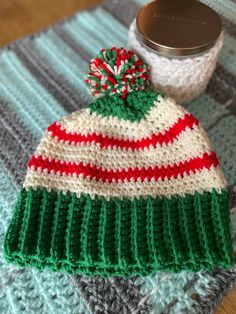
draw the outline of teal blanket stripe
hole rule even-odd
[[[84,82],[84,76],[88,62],[101,47],[126,46],[127,41],[128,27],[139,7],[148,1],[142,0],[109,0],[102,5],[77,14],[40,33],[13,43],[0,50],[0,240],[1,246],[17,195],[25,175],[28,158],[34,150],[48,125],[68,113],[81,108],[91,101]],[[29,269],[19,269],[6,264],[1,250],[0,255],[0,313],[130,313],[134,312],[147,313],[210,313],[220,301],[224,292],[232,288],[236,281],[236,269],[194,274],[187,272],[176,274],[166,274],[161,272],[153,276],[128,279],[121,279],[88,278],[80,276],[71,277],[63,274]],[[186,108],[198,117],[208,134],[218,155],[233,195],[231,208],[236,207],[236,166],[235,162],[236,150],[235,136],[236,130],[236,3],[231,0],[202,0],[221,14],[225,29],[225,43],[214,75],[206,91],[197,99],[186,104]],[[192,294],[198,294],[198,301],[193,301]],[[232,212],[232,221],[236,221],[236,215]],[[232,233],[236,235],[236,227]]]

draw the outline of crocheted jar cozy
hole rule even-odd
[[[215,69],[218,57],[219,54],[223,45],[224,37],[223,32],[213,47],[208,51],[200,55],[196,56],[181,58],[168,57],[159,54],[146,47],[140,42],[136,33],[136,23],[134,20],[130,26],[129,32],[128,45],[129,48],[137,52],[143,59],[146,63],[152,66],[152,71],[151,75],[152,87],[155,90],[164,92],[167,95],[174,98],[177,102],[181,103],[192,100],[201,94],[205,89]]]
[[[144,89],[149,78],[150,70],[134,52],[123,49],[112,48],[102,50],[96,59],[92,60],[86,82],[96,100],[86,108],[71,114],[49,126],[30,161],[23,187],[19,194],[11,222],[5,238],[4,250],[7,261],[17,263],[22,266],[34,266],[40,269],[46,268],[71,273],[82,273],[86,275],[118,276],[146,275],[161,270],[177,272],[184,269],[194,271],[209,270],[215,267],[227,268],[232,265],[232,250],[229,226],[229,214],[228,193],[224,177],[219,166],[219,162],[198,120],[173,100],[161,94]]]

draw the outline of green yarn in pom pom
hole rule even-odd
[[[149,83],[150,73],[150,69],[133,51],[114,47],[110,49],[102,49],[96,58],[91,61],[88,74],[85,81],[92,95],[97,98],[102,96],[115,95],[120,96],[125,99],[127,97],[128,93],[145,89],[146,84]]]

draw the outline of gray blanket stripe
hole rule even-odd
[[[90,56],[88,52],[85,51],[81,45],[80,45],[73,39],[72,38],[69,33],[64,30],[60,25],[54,27],[53,31],[63,40],[65,44],[71,48],[76,54],[80,55],[82,59],[89,63],[92,57],[93,56]]]
[[[222,120],[223,119],[227,117],[231,116],[231,113],[226,113],[222,115],[221,115],[217,118],[214,120],[214,122],[207,127],[206,126],[206,131],[208,132],[218,125]]]
[[[11,48],[16,54],[21,61],[31,73],[46,90],[69,112],[77,110],[84,106],[88,101],[88,96],[84,94],[79,92],[72,86],[61,76],[56,73],[42,56],[31,40],[23,40],[20,45],[17,43],[11,46]]]
[[[74,284],[79,290],[81,294],[87,302],[92,313],[99,314],[131,314],[132,310],[136,308],[142,296],[140,296],[138,286],[135,285],[133,279],[122,279],[116,277],[112,279],[105,279],[99,276],[89,278],[78,275],[76,276],[72,276],[72,280]],[[146,314],[150,312],[150,308],[146,303],[140,310],[140,314]]]
[[[236,94],[236,77],[235,75],[231,73],[225,68],[220,64],[218,63],[214,73],[215,73],[215,75],[225,82],[228,87]]]
[[[219,75],[216,71],[213,75],[206,89],[206,92],[220,104],[226,106],[232,115],[236,116],[236,105],[235,107],[236,99],[236,92],[234,87],[230,86],[224,78]]]
[[[236,266],[231,270],[217,270],[209,274],[212,276],[217,280],[213,282],[212,282],[209,288],[207,290],[206,288],[206,293],[204,297],[200,297],[199,301],[198,302],[194,304],[194,307],[195,313],[200,314],[209,314],[213,313],[222,300],[224,296],[226,296],[231,289],[236,285]]]
[[[6,103],[1,102],[0,107],[0,130],[1,128],[0,137],[0,159],[4,164],[10,175],[15,183],[17,187],[20,187],[26,173],[27,165],[29,159],[32,154],[37,143],[37,139],[34,138],[26,129],[19,120],[15,113],[10,110]]]
[[[121,2],[120,0],[118,5],[117,1],[107,1],[102,5],[104,9],[112,14],[116,19],[127,27],[129,27],[129,26],[134,19],[138,11],[139,7],[133,0],[129,0],[127,1],[122,0]]]
[[[140,290],[141,286],[136,285],[135,282],[135,278],[127,279],[118,277],[114,277],[110,279],[110,280],[113,285],[116,289],[117,292],[123,301],[125,303],[128,305],[130,312],[132,312],[136,310],[140,301]],[[145,303],[143,307],[141,307],[139,313],[147,313],[151,311],[151,307]]]

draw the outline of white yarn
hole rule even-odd
[[[188,171],[188,167],[178,174],[177,169],[182,169],[182,165],[196,158],[201,158],[205,155],[210,156],[213,150],[205,133],[194,117],[191,118],[192,124],[188,124],[190,116],[184,108],[176,104],[174,100],[166,97],[158,97],[158,101],[154,100],[153,106],[141,121],[137,123],[115,117],[104,117],[98,113],[91,113],[89,108],[70,114],[48,128],[35,153],[33,159],[39,160],[29,166],[24,185],[25,189],[43,187],[49,190],[75,193],[79,197],[83,194],[89,195],[93,198],[97,196],[103,196],[108,200],[113,197],[124,198],[136,198],[148,196],[156,197],[156,195],[170,198],[174,195],[181,195],[199,193],[215,190],[219,192],[227,186],[221,170],[216,164],[191,171]],[[163,169],[169,169],[167,174],[157,179],[154,175],[163,173]],[[148,139],[160,138],[164,137],[167,141],[154,141],[148,142]],[[77,142],[74,136],[75,134],[84,136]],[[115,175],[119,172],[124,177],[116,180]],[[63,140],[58,130],[62,130],[66,136]],[[75,166],[80,170],[80,166],[89,170],[75,171]],[[101,138],[105,138],[107,144],[103,147]],[[119,145],[119,142],[123,143],[126,139],[128,146]],[[132,147],[130,141],[139,145]],[[145,145],[141,146],[142,140],[147,141]],[[96,175],[103,172],[100,178]],[[171,137],[170,132],[177,136]],[[63,167],[68,165],[68,171]],[[127,178],[126,174],[133,175]],[[43,161],[44,165],[37,163]],[[180,130],[181,123],[184,127]],[[176,135],[174,130],[179,130]],[[49,166],[52,161],[54,166]],[[169,172],[172,168],[174,172]]]
[[[130,27],[129,33],[128,46],[129,48],[134,50],[141,56],[146,63],[150,65],[152,69],[151,74],[151,79],[154,90],[162,91],[167,95],[173,97],[176,101],[180,103],[191,100],[204,91],[212,75],[216,65],[218,55],[223,45],[223,32],[213,47],[205,53],[197,56],[184,58],[170,58],[163,56],[157,54],[141,44],[137,37],[136,30],[136,23],[134,20]]]

